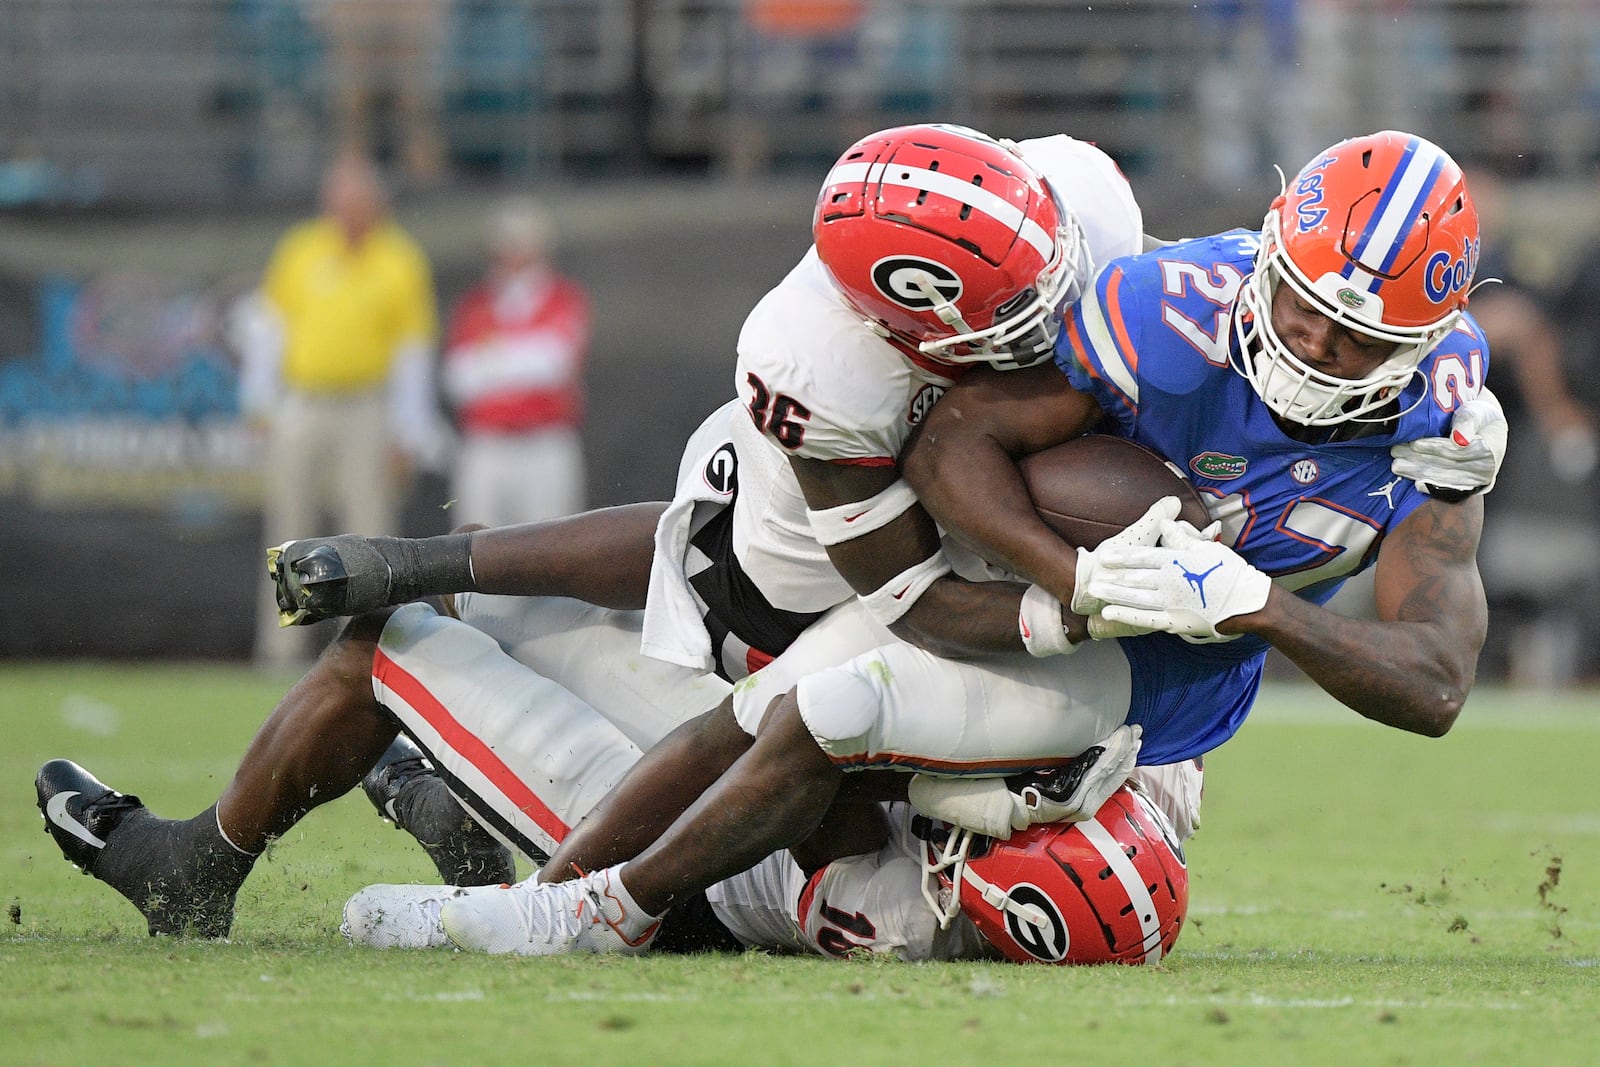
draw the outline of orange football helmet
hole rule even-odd
[[[928,842],[923,866],[934,878],[925,884],[925,893],[945,924],[959,912],[971,919],[985,939],[1011,961],[1061,964],[1156,963],[1173,948],[1186,916],[1188,897],[1186,858],[1165,816],[1139,791],[1124,785],[1088,821],[1034,825],[1002,842],[952,827],[942,843]]]
[[[1382,419],[1382,409],[1399,395],[1433,347],[1455,327],[1464,310],[1479,255],[1479,221],[1460,168],[1441,148],[1422,138],[1392,130],[1339,142],[1306,164],[1266,214],[1253,273],[1241,290],[1234,323],[1239,343],[1234,364],[1274,412],[1292,422],[1313,426]],[[1270,314],[1273,293],[1284,282],[1301,298],[1343,326],[1398,347],[1374,372],[1360,379],[1340,379],[1308,367],[1275,333]]]
[[[812,223],[817,254],[843,297],[873,331],[937,361],[954,364],[984,362],[1006,369],[1035,364],[1050,355],[1060,326],[1060,310],[1080,293],[1091,271],[1087,245],[1076,219],[1054,196],[1046,181],[1008,146],[973,130],[952,125],[915,125],[877,132],[853,144],[832,167],[819,195]]]

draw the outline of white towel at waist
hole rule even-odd
[[[715,666],[710,637],[704,623],[705,606],[688,581],[689,541],[699,506],[702,517],[707,509],[731,506],[734,496],[736,462],[729,427],[731,417],[743,410],[741,402],[734,399],[713,412],[690,437],[681,460],[674,497],[658,523],[641,640],[641,653],[664,661],[710,672]]]

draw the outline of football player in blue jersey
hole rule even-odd
[[[1485,381],[1488,345],[1465,309],[1478,252],[1477,218],[1460,171],[1445,153],[1422,138],[1387,132],[1338,144],[1308,163],[1274,204],[1260,234],[1232,232],[1110,264],[1071,314],[1054,365],[1005,379],[985,375],[948,395],[907,466],[907,476],[939,519],[1067,602],[1074,637],[1152,636],[1122,643],[1136,682],[1130,720],[1145,723],[1146,757],[1159,761],[1170,745],[1213,747],[1233,733],[1249,706],[1267,645],[1276,646],[1330,693],[1369,719],[1433,737],[1449,731],[1471,687],[1488,617],[1475,558],[1482,504],[1427,481],[1427,451],[1448,434],[1487,457],[1492,447],[1464,430]],[[1213,524],[1203,532],[1164,520],[1154,543],[1070,554],[1045,541],[1010,459],[1091,429],[1133,438],[1181,465],[1207,498]],[[1346,577],[1375,565],[1377,619],[1348,619],[1322,608]],[[1191,670],[1213,679],[1224,662],[1248,669],[1213,691],[1211,709],[1167,697]]]
[[[1491,413],[1478,406],[1489,351],[1465,308],[1479,250],[1476,214],[1458,166],[1423,138],[1389,131],[1336,144],[1304,167],[1270,208],[1261,233],[1232,232],[1110,262],[1072,312],[1051,364],[968,374],[932,410],[903,461],[905,476],[944,527],[1034,584],[1032,631],[1053,631],[1071,658],[942,660],[908,644],[886,646],[773,693],[756,674],[733,695],[765,716],[753,746],[651,844],[633,856],[617,846],[640,815],[627,783],[568,837],[538,882],[465,890],[442,906],[441,925],[458,946],[496,952],[639,951],[673,903],[808,833],[853,771],[877,767],[916,771],[910,793],[920,809],[1004,837],[1019,800],[999,775],[1079,750],[1121,725],[1142,731],[1141,763],[1188,759],[1218,746],[1236,731],[1256,698],[1268,646],[1278,648],[1358,714],[1407,731],[1438,737],[1450,729],[1470,692],[1488,617],[1476,561],[1482,501],[1451,484],[1464,468],[1489,485],[1504,444]],[[1213,521],[1204,531],[1180,522],[1172,499],[1093,551],[1073,550],[1037,518],[1014,463],[1018,457],[1089,431],[1128,436],[1183,466],[1208,498]],[[1345,619],[1322,606],[1347,577],[1375,566],[1376,619]],[[635,774],[661,773],[647,753]]]

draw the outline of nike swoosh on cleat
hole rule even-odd
[[[50,822],[77,838],[98,849],[105,847],[106,842],[97,837],[82,824],[66,813],[66,806],[70,799],[81,795],[76,791],[65,791],[51,796],[46,803],[46,815]]]

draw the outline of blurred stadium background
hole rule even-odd
[[[804,250],[816,182],[841,149],[864,132],[908,121],[956,121],[1011,138],[1065,132],[1097,142],[1118,160],[1138,191],[1150,232],[1169,238],[1258,223],[1279,179],[1332,140],[1389,126],[1425,134],[1501,187],[1487,249],[1536,294],[1558,292],[1600,236],[1600,3],[1590,0],[1102,0],[1093,3],[827,0],[0,0],[0,606],[0,657],[248,658],[261,563],[257,442],[236,414],[237,363],[225,328],[232,303],[252,286],[282,228],[313,211],[316,181],[341,133],[340,33],[384,33],[408,74],[376,85],[374,139],[396,193],[397,215],[432,257],[442,306],[448,306],[479,269],[483,210],[506,191],[533,192],[556,213],[561,267],[588,286],[597,312],[586,437],[595,505],[667,495],[683,438],[729,392],[734,343],[743,314]],[[1491,380],[1514,420],[1511,460],[1494,495],[1482,560],[1495,612],[1483,675],[1529,685],[1574,685],[1600,677],[1600,544],[1593,468],[1547,441],[1499,352]],[[1600,408],[1599,340],[1576,320],[1560,322],[1566,371],[1580,402]],[[412,485],[404,533],[436,533],[451,526],[442,480],[425,474]]]

